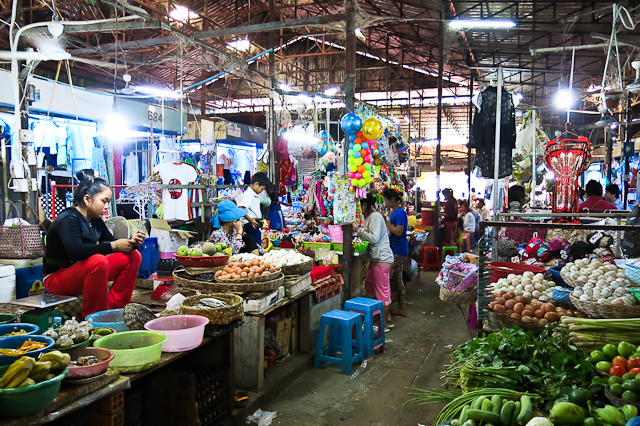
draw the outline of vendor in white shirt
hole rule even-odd
[[[262,172],[258,172],[252,177],[250,185],[245,192],[236,199],[237,206],[248,211],[242,220],[244,224],[244,231],[246,235],[253,235],[256,241],[258,246],[260,246],[261,238],[261,231],[260,231],[262,215],[261,206],[261,195],[271,183],[266,174]]]
[[[608,202],[615,205],[619,210],[624,210],[624,204],[620,197],[620,190],[618,184],[610,184],[606,186],[606,192],[603,198]]]

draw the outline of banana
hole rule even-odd
[[[30,357],[24,356],[14,362],[7,370],[0,380],[0,388],[7,388],[10,383],[13,383],[14,378],[19,375],[24,371],[26,371],[28,376],[30,370],[32,369],[35,364],[35,360]]]
[[[35,363],[34,367],[30,370],[29,378],[37,382],[44,380],[47,375],[52,367],[52,363],[49,361],[40,361]]]
[[[23,387],[35,385],[36,383],[33,379],[29,378],[27,378],[17,387]]]
[[[52,351],[45,354],[40,358],[40,362],[50,361],[51,365],[50,371],[53,373],[58,373],[62,371],[67,368],[71,361],[70,355],[59,351]]]
[[[6,389],[10,389],[18,387],[23,381],[28,378],[29,370],[24,369],[20,371],[17,375],[15,375],[6,387]]]

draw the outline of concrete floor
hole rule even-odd
[[[411,304],[407,306],[408,316],[404,318],[393,318],[396,325],[386,336],[387,342],[386,354],[375,353],[373,361],[369,361],[365,370],[355,379],[337,372],[341,368],[337,365],[323,364],[320,369],[309,368],[303,375],[262,410],[277,411],[277,416],[272,424],[277,425],[331,426],[343,424],[353,426],[367,425],[402,426],[434,425],[434,421],[442,405],[429,405],[403,404],[409,399],[408,388],[434,389],[441,386],[440,373],[447,362],[451,345],[456,346],[472,337],[457,305],[441,302],[438,297],[439,288],[434,282],[436,272],[422,272],[420,278],[407,286],[406,298]]]

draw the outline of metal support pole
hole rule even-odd
[[[571,71],[570,76],[569,89],[569,93],[571,93],[572,89],[574,73],[575,59],[575,48],[572,53]],[[569,108],[567,111],[567,123],[571,122],[570,121],[570,115],[571,111]]]
[[[493,201],[493,221],[498,222],[498,198],[500,193],[499,182],[500,150],[501,122],[501,115],[503,83],[503,72],[502,67],[498,67],[497,101],[496,106],[495,144],[494,151],[494,170]],[[493,260],[497,260],[497,247],[498,233],[494,230],[493,234],[492,257]]]
[[[537,121],[536,110],[534,109],[532,110],[531,119],[534,127],[533,134],[532,164],[532,179],[531,202],[532,206],[535,206],[535,198],[537,177],[536,176],[537,167],[536,158],[537,154],[536,150],[537,146]]]
[[[441,7],[440,13],[438,55],[438,70],[437,93],[438,97],[437,110],[437,143],[435,152],[436,166],[436,211],[435,224],[434,228],[436,245],[440,248],[440,197],[441,187],[440,182],[441,164],[442,166],[441,153],[442,126],[443,104],[442,106],[443,91],[444,56],[444,13]]]
[[[471,153],[471,149],[468,143],[467,148],[467,162],[468,182],[469,202],[472,198],[471,189],[471,179],[472,169],[471,171],[472,164]],[[469,140],[472,134],[473,114],[473,102],[469,102],[468,122],[469,128]],[[473,97],[473,77],[471,77],[469,81],[469,99],[471,100]]]
[[[268,111],[268,116],[269,148],[269,176],[275,187],[275,190],[278,191],[279,185],[279,177],[275,147],[277,139],[275,109],[275,98],[277,94],[275,90],[276,86],[275,69],[275,55],[272,50],[269,55],[270,101]],[[269,21],[272,22],[275,20],[275,9],[273,0],[269,0]],[[269,31],[269,42],[271,46],[275,46],[276,31]]]
[[[356,38],[355,34],[356,12],[356,5],[357,0],[346,0],[346,39],[345,62],[345,98],[346,110],[349,112],[354,112],[355,106],[356,63]],[[353,224],[345,224],[342,226],[343,232],[343,255],[342,260],[344,287],[343,296],[345,300],[352,297],[353,257]],[[345,135],[344,158],[345,171],[348,171],[348,157],[346,154],[348,147],[348,136]]]

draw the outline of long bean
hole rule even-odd
[[[539,395],[523,392],[519,392],[507,389],[497,388],[488,388],[486,389],[479,389],[462,395],[448,403],[440,412],[436,421],[437,424],[456,418],[462,410],[465,405],[470,403],[477,398],[482,395],[490,397],[494,395],[498,395],[503,399],[518,401],[523,394],[525,394],[533,398],[537,398]]]

